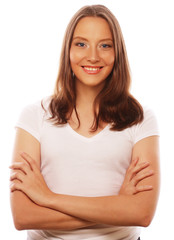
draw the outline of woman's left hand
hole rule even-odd
[[[10,185],[11,192],[13,192],[17,190],[20,191],[24,192],[32,201],[41,206],[46,206],[46,202],[47,202],[49,198],[53,193],[48,187],[35,161],[26,153],[21,153],[21,157],[26,161],[22,162],[14,162],[9,168],[13,170],[10,177],[11,184]],[[17,180],[19,181],[14,181]]]
[[[139,164],[139,160],[138,158],[134,160],[133,160],[126,172],[125,177],[123,183],[119,192],[119,194],[126,195],[132,195],[136,194],[140,192],[149,191],[153,189],[153,187],[148,185],[143,185],[139,186],[138,183],[142,181],[144,179],[152,176],[155,173],[151,170],[147,169],[149,167],[149,163],[148,162],[144,162]]]

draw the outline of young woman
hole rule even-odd
[[[113,14],[105,7],[101,5],[85,6],[77,12],[69,23],[64,40],[60,62],[60,67],[54,95],[24,109],[16,126],[17,127],[11,175],[11,205],[15,225],[18,230],[28,229],[28,240],[47,239],[81,239],[102,240],[107,239],[122,240],[137,240],[140,235],[138,226],[148,226],[152,219],[156,208],[159,190],[159,174],[158,131],[155,118],[151,111],[142,107],[129,91],[130,83],[130,75],[125,46],[119,25]]]

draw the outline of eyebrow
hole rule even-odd
[[[80,36],[77,36],[73,38],[73,40],[80,39],[85,40],[83,41],[87,41],[89,40],[85,38]],[[112,41],[113,43],[113,39],[109,38],[104,38],[106,39],[100,39],[100,41]]]

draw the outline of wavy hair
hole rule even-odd
[[[76,108],[76,95],[74,78],[70,63],[70,49],[74,31],[81,18],[88,17],[100,17],[104,19],[108,22],[113,38],[115,53],[115,60],[113,69],[109,76],[105,82],[105,85],[94,101],[94,121],[90,131],[95,131],[99,128],[100,120],[111,124],[111,130],[115,130],[120,131],[124,129],[140,122],[143,120],[143,110],[141,104],[129,93],[131,80],[129,64],[127,54],[123,37],[120,26],[116,18],[109,9],[102,5],[93,5],[91,6],[84,6],[73,16],[67,27],[64,38],[60,59],[59,70],[54,92],[51,98],[49,108],[51,115],[50,119],[54,121],[54,123],[58,125],[67,123],[74,108],[80,127],[80,120]],[[98,105],[98,111],[96,110]]]

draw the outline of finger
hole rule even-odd
[[[135,190],[135,194],[140,192],[149,191],[153,190],[153,186],[149,185],[143,185],[141,186],[137,186]]]
[[[138,163],[139,159],[137,156],[131,163],[131,164],[128,169],[127,172],[127,180],[130,181],[131,181],[133,177],[134,177],[136,173],[136,169],[138,169],[136,167]]]
[[[19,180],[21,182],[25,181],[24,180],[24,176],[25,177],[24,173],[17,171],[16,171],[12,173],[10,177],[10,181]]]
[[[13,170],[19,170],[23,172],[24,174],[28,174],[29,172],[30,171],[31,171],[29,166],[27,166],[29,165],[24,162],[15,162],[13,163],[12,164],[9,168]]]
[[[135,167],[137,164],[139,160],[139,158],[137,157],[132,161],[132,165]]]
[[[150,164],[149,162],[144,162],[140,164],[139,164],[133,169],[132,170],[132,176],[131,174],[132,178],[133,178],[133,177],[144,169],[148,167]]]
[[[138,156],[136,159],[135,157],[134,161],[133,159],[128,169],[127,170],[127,174],[126,172],[127,178],[128,179],[126,180],[131,181],[133,172],[133,170],[136,166],[139,160]]]
[[[23,159],[28,163],[32,171],[37,171],[38,169],[38,168],[34,159],[28,154],[24,152],[21,152],[20,154]]]
[[[134,168],[137,164],[139,160],[139,158],[137,157],[134,159],[133,159],[129,167],[129,169],[130,169]]]
[[[148,170],[150,171],[146,171],[146,172],[141,174],[137,174],[132,180],[132,181],[134,185],[135,186],[141,181],[146,178],[150,177],[150,176],[154,175],[154,171],[152,170]]]
[[[11,182],[10,187],[10,191],[13,192],[17,190],[20,191],[22,191],[22,183],[20,182]]]

